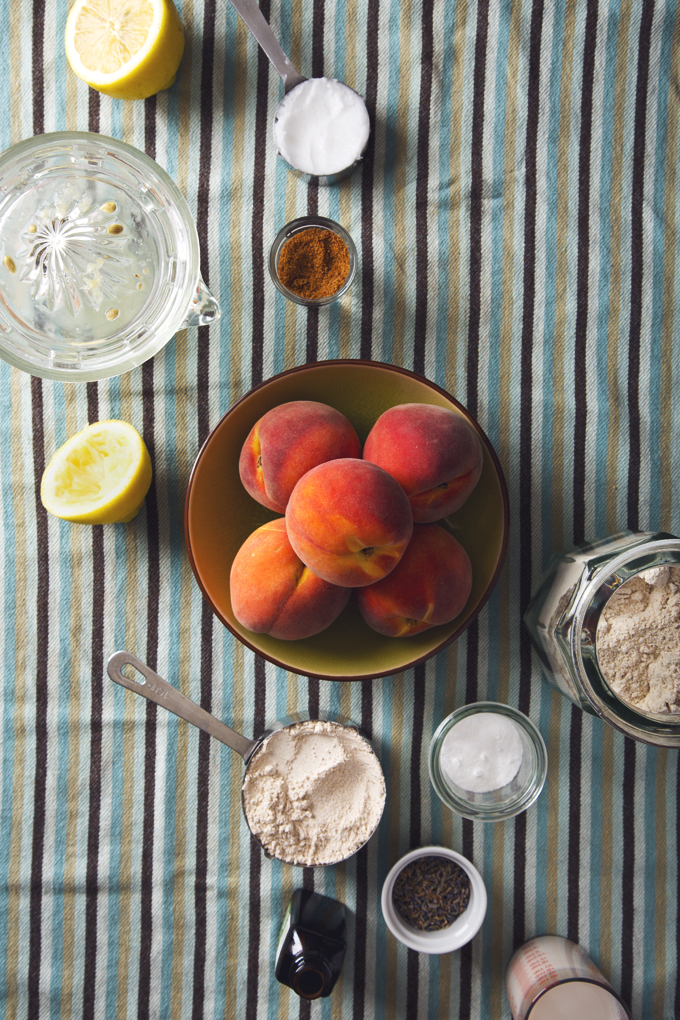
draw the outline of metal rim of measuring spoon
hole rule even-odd
[[[247,769],[256,751],[273,732],[277,732],[297,724],[298,720],[288,723],[277,723],[260,737],[250,740],[213,716],[174,687],[132,653],[122,650],[112,654],[107,663],[107,671],[110,679],[132,692],[141,696],[172,713],[184,721],[200,729],[238,753],[242,758]],[[308,865],[278,857],[270,852],[251,828],[243,802],[243,785],[242,781],[242,809],[244,818],[251,834],[268,858],[296,866],[311,867],[324,867],[328,864]],[[127,676],[122,672],[125,666],[131,666],[143,679],[139,680]],[[329,863],[335,865],[353,856],[362,847],[359,847],[346,857]],[[336,719],[340,725],[355,726],[349,720],[342,722]],[[360,734],[374,755],[375,753],[366,737]],[[366,841],[371,838],[379,823],[380,817]]]
[[[232,5],[244,22],[282,79],[284,88],[284,99],[289,92],[297,86],[309,80],[298,72],[283,49],[280,43],[263,14],[256,0],[231,0]],[[332,184],[348,175],[360,161],[364,151],[347,167],[333,174],[313,177],[322,184]],[[301,178],[310,179],[314,176],[298,169],[281,156],[279,157]],[[277,120],[280,103],[273,119]],[[365,102],[364,97],[359,97]]]

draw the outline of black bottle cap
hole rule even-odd
[[[301,997],[307,999],[315,999],[321,996],[329,989],[332,982],[332,975],[329,967],[323,957],[316,953],[306,953],[298,957],[292,977],[292,988]]]

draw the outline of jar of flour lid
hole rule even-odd
[[[674,582],[680,577],[680,539],[662,532],[648,533],[626,531],[584,544],[552,556],[526,610],[524,620],[548,682],[585,711],[601,718],[631,738],[659,746],[680,747],[680,697],[675,704],[671,695],[664,706],[659,698],[633,701],[630,687],[626,687],[626,668],[639,675],[642,670],[630,665],[634,660],[624,658],[638,641],[640,660],[664,674],[663,682],[669,685],[669,694],[680,665],[674,656],[680,629],[680,586]],[[647,636],[641,628],[654,610]]]

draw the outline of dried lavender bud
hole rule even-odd
[[[470,895],[470,880],[466,872],[454,861],[446,857],[431,855],[410,861],[399,873],[393,886],[392,897],[395,907],[403,920],[414,928],[424,931],[439,931],[451,925],[468,907]]]

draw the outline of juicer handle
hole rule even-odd
[[[236,751],[247,762],[259,742],[249,740],[217,719],[185,696],[156,673],[133,654],[123,650],[114,653],[108,661],[107,672],[112,680],[131,691],[164,708],[190,724],[194,725]],[[131,679],[123,674],[122,670],[125,665],[132,666],[141,675],[141,679]]]

